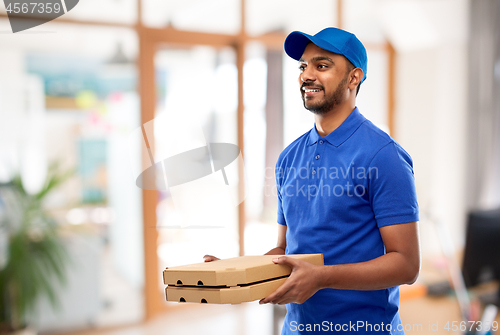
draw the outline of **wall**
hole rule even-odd
[[[398,50],[396,108],[396,138],[411,155],[413,159],[421,214],[421,241],[423,255],[434,254],[440,251],[436,233],[430,219],[439,220],[445,224],[449,231],[456,248],[461,248],[464,242],[466,205],[465,201],[466,183],[466,161],[467,133],[466,129],[467,109],[467,49],[468,1],[422,1],[418,2],[432,32],[426,42],[415,47],[395,45]]]

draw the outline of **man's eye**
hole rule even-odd
[[[327,68],[327,66],[322,64],[321,64],[317,66],[319,67],[317,68],[323,69]]]
[[[305,70],[304,69],[307,67],[304,65],[299,65],[299,67],[298,67],[301,72]]]

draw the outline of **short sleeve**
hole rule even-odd
[[[368,194],[378,227],[402,223],[414,222],[419,220],[419,212],[416,194],[412,159],[401,146],[394,142],[390,142],[376,153],[369,166],[369,183]]]
[[[278,201],[277,222],[282,225],[286,225],[286,222],[282,206],[282,197],[281,186],[283,183],[283,177],[284,179],[283,171],[280,165],[280,159],[279,159],[276,165],[275,171],[276,183]]]

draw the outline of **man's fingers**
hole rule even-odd
[[[279,257],[271,259],[276,264],[285,265],[289,266],[292,270],[292,274],[287,279],[277,290],[265,298],[260,300],[259,304],[273,303],[274,304],[285,304],[293,302],[297,302],[298,296],[297,286],[300,281],[300,278],[304,277],[304,271],[308,272],[308,268],[306,266],[306,262],[290,257],[284,256]]]
[[[288,278],[278,289],[267,297],[259,301],[259,304],[273,303],[276,304],[282,303],[284,301],[291,301],[290,298],[285,296],[292,287]],[[293,269],[297,264],[297,260],[293,258],[285,256],[281,256],[273,259],[272,261],[276,264],[287,265]]]
[[[214,256],[210,255],[205,255],[204,257],[203,255],[204,262],[209,262],[213,261],[220,260],[220,259]]]
[[[274,301],[280,300],[282,296],[286,294],[290,288],[285,281],[278,289],[267,297],[259,301],[259,304],[273,303],[277,303]]]
[[[273,261],[276,264],[286,265],[292,268],[293,269],[297,264],[298,260],[295,259],[290,257],[284,256],[282,256],[278,258],[274,258]]]

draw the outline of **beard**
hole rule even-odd
[[[323,115],[327,113],[335,107],[341,104],[347,84],[348,74],[341,80],[341,81],[333,93],[329,95],[325,95],[324,100],[313,104],[306,105],[306,99],[302,89],[304,87],[312,86],[316,88],[320,88],[325,93],[324,87],[321,85],[316,86],[313,84],[309,84],[306,82],[301,85],[301,95],[305,109],[306,109],[317,115]]]

